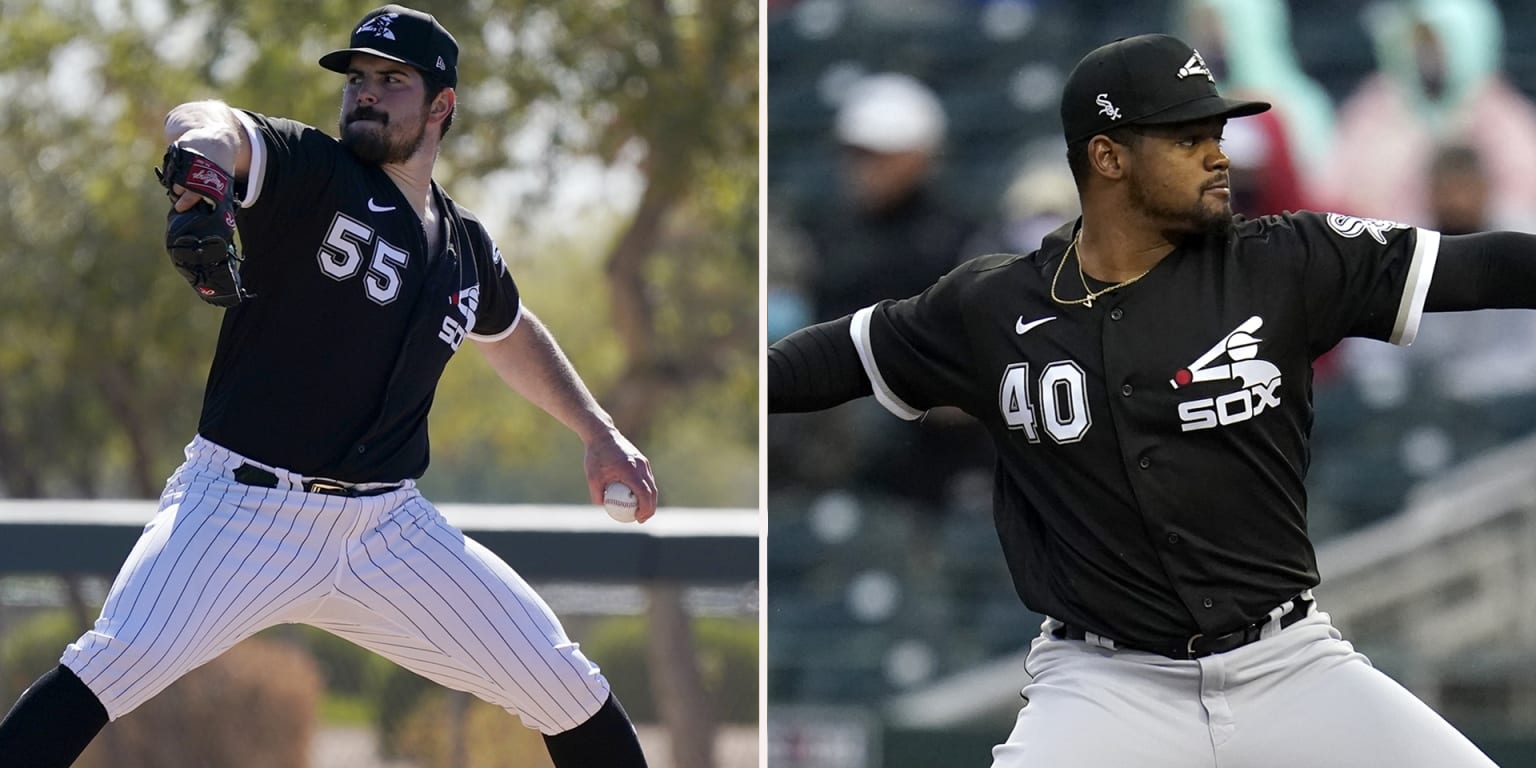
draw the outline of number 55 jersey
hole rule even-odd
[[[479,221],[432,183],[433,201],[439,215],[439,250],[429,253],[424,225],[396,184],[379,166],[360,162],[337,139],[295,121],[236,111],[252,146],[252,161],[237,208],[238,233],[246,260],[242,275],[255,298],[225,311],[199,422],[199,434],[238,453],[301,474],[354,482],[392,482],[421,476],[429,461],[427,417],[442,370],[466,337],[494,341],[512,333],[520,313],[519,293],[494,242]]]

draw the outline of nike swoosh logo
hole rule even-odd
[[[1035,328],[1043,324],[1052,320],[1057,319],[1057,316],[1050,316],[1026,323],[1021,315],[1016,322],[1015,330],[1018,335],[1022,335]]]
[[[377,212],[388,212],[396,210],[396,206],[378,206],[371,197],[368,201],[367,205],[370,211]]]

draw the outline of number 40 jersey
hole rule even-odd
[[[879,402],[898,416],[912,420],[936,406],[958,406],[983,422],[997,446],[994,519],[1016,589],[1031,609],[1145,648],[1249,623],[1318,582],[1315,554],[1306,534],[1304,477],[1307,468],[1312,361],[1348,335],[1408,344],[1416,333],[1438,251],[1439,233],[1376,220],[1303,212],[1235,222],[1230,234],[1192,236],[1138,281],[1095,298],[1090,305],[1061,303],[1086,296],[1075,255],[1063,265],[1077,223],[1062,226],[1029,255],[989,255],[962,264],[917,297],[879,303],[855,313],[852,333]]]

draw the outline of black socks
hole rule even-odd
[[[22,695],[0,725],[0,768],[69,768],[109,720],[107,712],[93,692],[68,668],[61,665],[42,676]]]
[[[544,739],[553,763],[558,768],[646,768],[647,764],[631,722],[615,697],[611,693],[604,706],[587,721],[573,729],[553,736],[545,735]]]

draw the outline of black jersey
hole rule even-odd
[[[429,254],[423,225],[404,195],[379,166],[361,163],[334,138],[298,122],[236,111],[252,144],[252,162],[236,217],[246,259],[242,278],[255,297],[226,311],[207,385],[199,429],[203,436],[248,457],[300,473],[353,482],[385,482],[421,476],[428,463],[427,414],[445,364],[466,338],[498,339],[511,332],[520,314],[519,292],[491,238],[477,219],[432,184],[444,226],[441,252]]]
[[[1218,634],[1257,620],[1272,608],[1318,582],[1315,554],[1307,536],[1304,487],[1311,422],[1311,363],[1347,335],[1408,344],[1416,333],[1438,250],[1439,234],[1382,221],[1307,212],[1239,221],[1229,237],[1192,237],[1137,282],[1096,299],[1090,307],[1053,302],[1050,287],[1077,225],[1065,225],[1028,256],[994,255],[969,261],[914,298],[879,303],[855,314],[851,332],[879,401],[908,420],[937,405],[959,406],[986,424],[997,449],[994,519],[1018,593],[1029,608],[1129,644],[1155,648],[1198,632]],[[1082,298],[1075,263],[1068,263],[1057,288],[1061,299]]]

